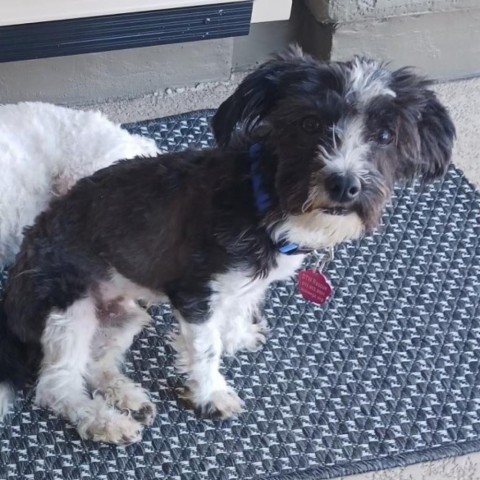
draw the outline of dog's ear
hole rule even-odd
[[[450,163],[454,141],[456,137],[455,127],[449,113],[436,97],[435,93],[428,88],[431,82],[415,74],[409,69],[402,69],[393,73],[393,89],[397,95],[396,100],[403,117],[400,127],[400,134],[398,146],[403,155],[404,159],[407,163],[406,176],[419,176],[422,181],[429,181],[444,175]]]
[[[264,117],[276,102],[277,96],[276,78],[278,74],[278,66],[273,63],[263,66],[246,77],[231,96],[221,104],[214,116],[211,123],[214,136],[218,145],[225,146],[229,143],[231,136],[237,125],[242,123],[246,131],[250,130]]]
[[[424,180],[428,181],[444,175],[446,172],[450,163],[454,141],[456,137],[455,127],[451,118],[445,107],[440,103],[433,92],[427,90],[426,95],[427,100],[421,112],[421,116],[418,122],[418,132],[420,140],[420,172]]]
[[[237,126],[241,125],[243,129],[247,133],[254,129],[271,110],[283,94],[290,80],[299,80],[305,73],[304,68],[308,65],[313,66],[316,62],[312,57],[306,56],[298,46],[293,46],[262,65],[255,71],[246,77],[231,96],[221,104],[213,118],[211,123],[214,136],[218,145],[223,146],[228,145],[232,134]]]

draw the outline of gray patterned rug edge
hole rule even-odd
[[[268,476],[268,480],[324,480],[347,476],[356,475],[372,472],[376,472],[384,470],[405,467],[416,464],[441,460],[457,456],[480,452],[480,440],[474,440],[463,444],[459,446],[439,447],[424,451],[420,451],[407,454],[401,454],[376,460],[357,461],[347,466],[315,467],[304,471],[296,472],[289,472],[272,476]],[[266,476],[261,480],[267,480]]]

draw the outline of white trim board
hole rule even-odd
[[[290,17],[292,5],[292,0],[255,0],[254,3],[252,17],[252,23],[270,22],[275,21],[288,20]]]
[[[99,0],[0,0],[2,4],[0,8],[1,15],[0,20],[0,26],[60,20],[145,11],[208,5],[239,2],[243,0]],[[252,23],[264,22],[289,19],[292,0],[255,0],[252,18]]]

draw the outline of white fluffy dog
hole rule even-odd
[[[39,102],[30,102],[0,106],[0,267],[12,262],[19,249],[23,234],[23,228],[31,224],[37,215],[46,208],[52,196],[63,195],[77,180],[111,164],[120,159],[127,159],[139,156],[150,156],[158,153],[154,140],[136,135],[132,135],[109,120],[99,112],[76,110]]]

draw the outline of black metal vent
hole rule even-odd
[[[4,62],[79,54],[193,41],[247,35],[249,32],[253,0],[240,2],[132,13],[17,25],[0,27],[0,62]]]

